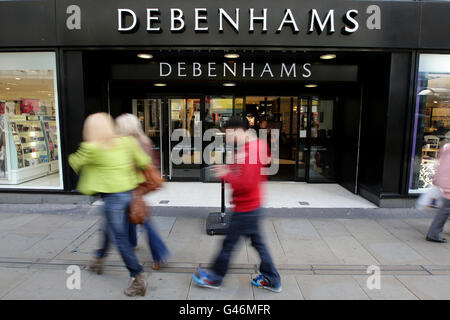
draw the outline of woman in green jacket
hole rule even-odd
[[[144,169],[151,161],[150,157],[142,151],[135,138],[131,137],[119,137],[114,134],[114,123],[111,117],[105,113],[96,113],[88,117],[85,121],[83,131],[83,140],[77,152],[69,156],[69,162],[74,171],[79,175],[78,190],[83,193],[89,195],[100,194],[104,202],[104,211],[106,223],[102,248],[95,253],[95,258],[90,264],[90,269],[102,274],[102,266],[112,237],[133,280],[131,286],[124,291],[127,296],[134,296],[138,294],[145,295],[147,284],[146,277],[130,243],[128,237],[129,224],[128,217],[128,208],[132,199],[131,191],[136,188],[143,178],[136,170],[136,168]]]

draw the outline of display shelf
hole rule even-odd
[[[49,174],[58,172],[59,168],[57,148],[57,143],[52,143],[57,140],[57,134],[55,117],[38,115],[9,115],[5,117],[9,141],[7,151],[9,162],[8,160],[7,180],[1,182],[8,184],[19,184],[27,181],[45,176]]]

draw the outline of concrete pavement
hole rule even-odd
[[[143,232],[139,232],[139,246],[136,252],[149,276],[149,288],[146,296],[135,299],[233,299],[294,299],[450,299],[450,245],[425,242],[424,237],[433,215],[412,210],[378,209],[319,209],[315,210],[299,209],[267,209],[263,227],[267,243],[282,277],[284,292],[277,294],[254,288],[250,285],[250,278],[257,273],[258,256],[248,240],[242,240],[232,260],[230,271],[220,291],[197,288],[191,281],[191,275],[199,266],[208,267],[221,244],[222,237],[205,235],[205,219],[211,208],[169,208],[159,207],[153,209],[153,219],[172,254],[167,267],[157,271],[150,270],[152,262]],[[43,205],[38,207],[30,205],[0,205],[0,299],[130,299],[121,293],[129,283],[128,274],[115,248],[111,248],[103,276],[86,271],[86,265],[100,240],[102,220],[100,208],[96,206]],[[71,264],[81,268],[81,290],[68,290],[66,284],[69,275],[66,271]],[[370,290],[367,286],[367,269],[369,265],[379,266],[381,273],[381,289]]]

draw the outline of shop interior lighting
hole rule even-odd
[[[137,54],[138,57],[142,59],[152,59],[153,57],[153,55],[144,53],[141,53]]]
[[[4,88],[7,90],[11,90],[12,89],[8,87]]]
[[[225,58],[230,59],[236,59],[240,57],[240,55],[236,53],[228,53],[224,55]]]
[[[325,55],[321,55],[320,58],[320,59],[324,60],[328,60],[335,59],[336,57],[336,55],[334,54],[323,54]]]
[[[164,87],[168,85],[165,83],[154,83],[153,85],[156,87]]]
[[[223,83],[223,86],[228,87],[232,87],[236,86],[236,83]]]
[[[14,78],[17,80],[21,80],[21,78],[19,77]]]
[[[316,84],[306,84],[305,87],[308,88],[315,88],[319,86]]]

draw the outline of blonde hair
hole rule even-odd
[[[142,129],[141,123],[140,122],[138,118],[134,115],[129,113],[126,113],[119,116],[115,119],[115,126],[116,132],[118,135],[125,136],[136,136],[145,135]]]
[[[142,128],[142,126],[138,118],[134,114],[126,113],[119,116],[115,119],[115,123],[116,133],[121,136],[133,136],[139,141],[141,145],[146,146],[150,145],[151,143],[150,139],[146,136]]]
[[[108,147],[112,145],[114,140],[117,136],[114,129],[114,122],[112,118],[109,114],[105,113],[95,113],[87,117],[84,123],[83,132],[83,140],[86,142],[93,142],[99,144],[100,146],[104,146]]]

